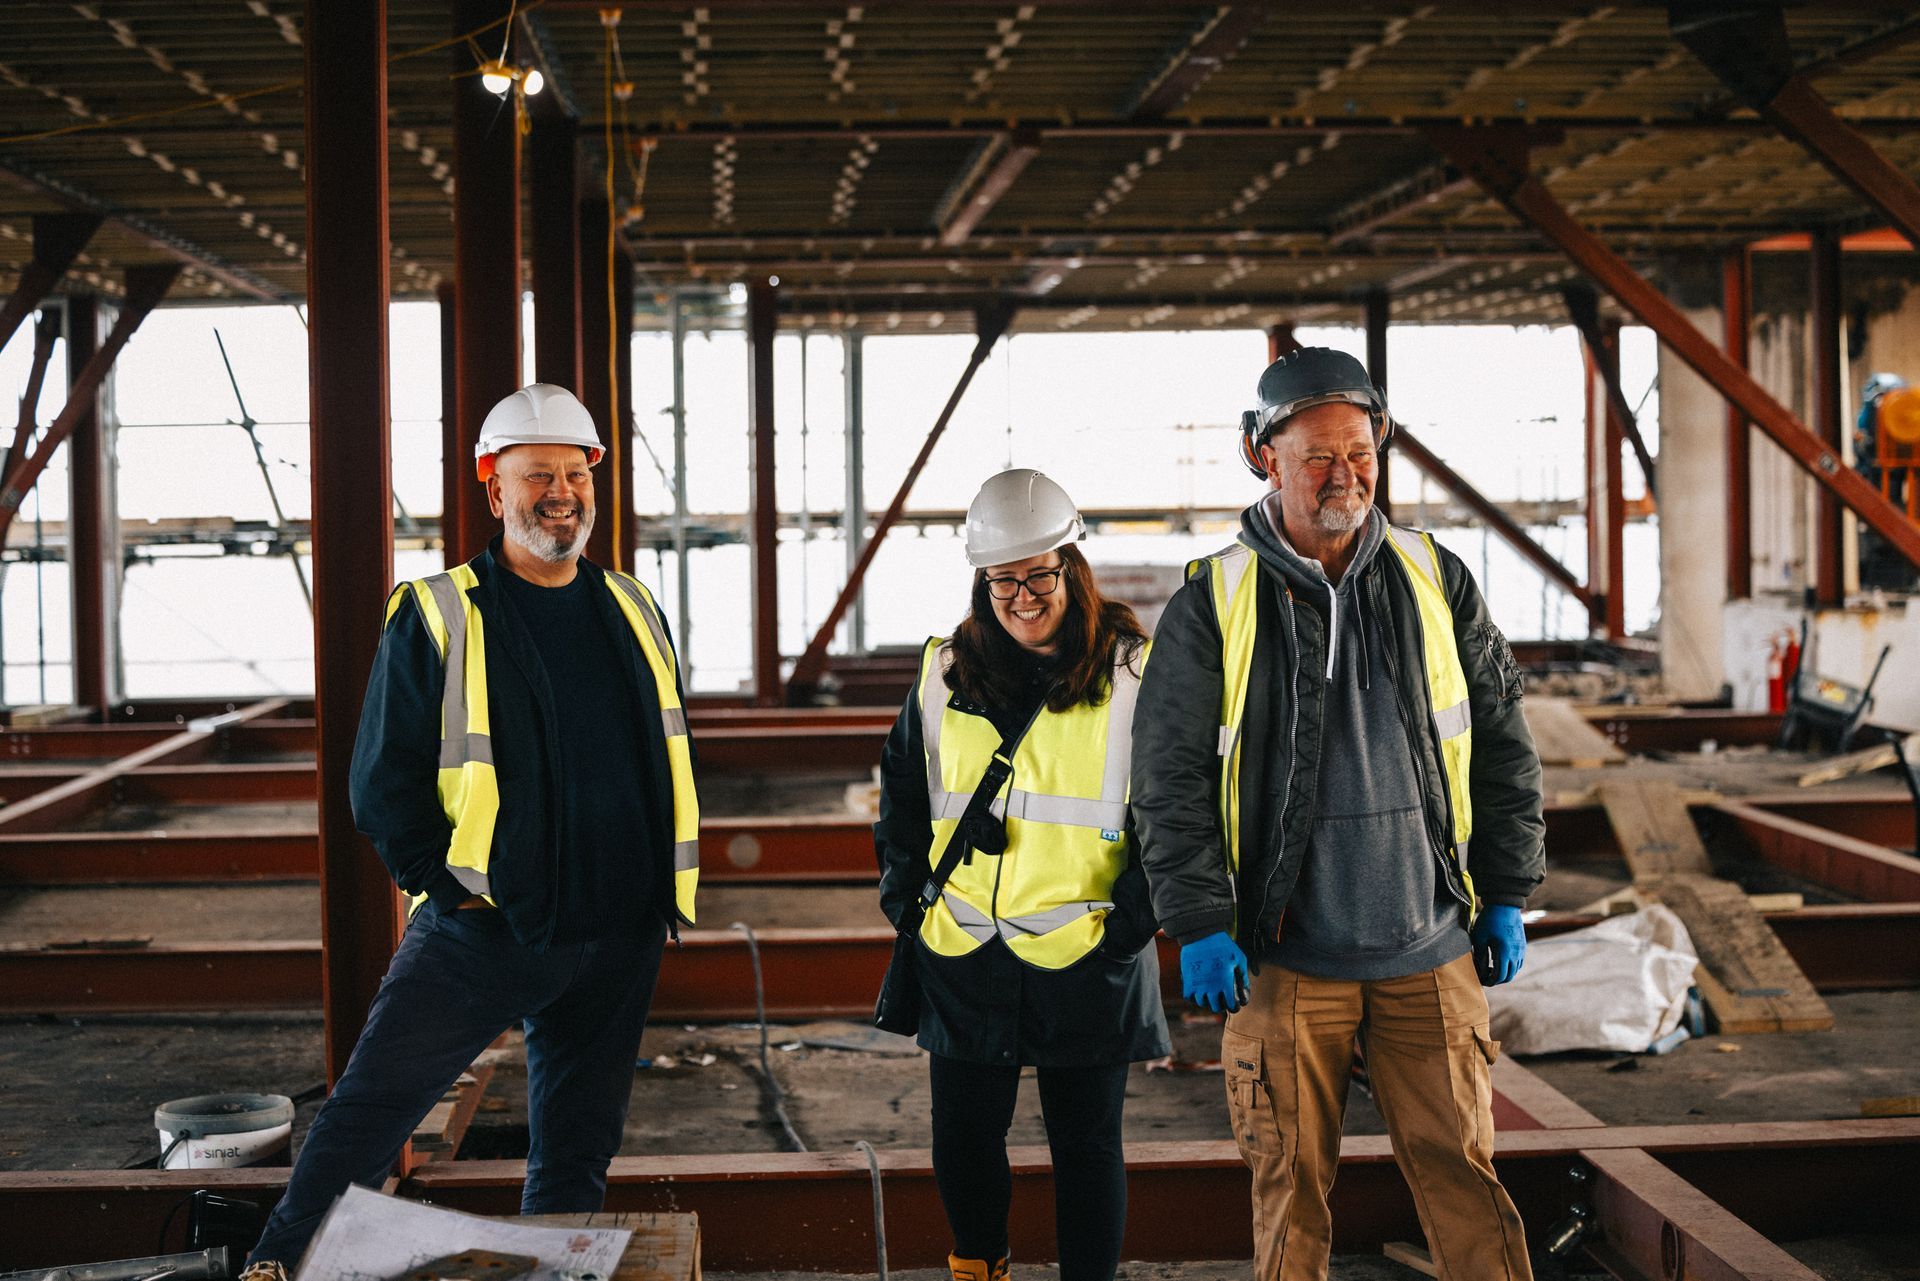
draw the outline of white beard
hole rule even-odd
[[[577,537],[565,542],[541,525],[535,508],[509,505],[505,513],[505,523],[508,534],[537,558],[548,563],[563,563],[578,556],[587,544],[594,522],[594,512],[582,508]]]
[[[1366,522],[1370,509],[1370,503],[1351,509],[1322,504],[1315,509],[1314,522],[1316,528],[1325,533],[1350,533],[1360,529]]]

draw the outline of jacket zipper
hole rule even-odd
[[[1385,646],[1393,680],[1396,708],[1401,717],[1410,755],[1423,795],[1429,792],[1429,780],[1415,739],[1412,714],[1408,706],[1394,646]],[[1453,863],[1446,857],[1444,844],[1437,838],[1430,822],[1423,823],[1428,837],[1430,850],[1440,865],[1451,895],[1473,912],[1472,904],[1467,900],[1463,888],[1457,883]],[[1443,794],[1443,804],[1449,833],[1452,829],[1451,797]],[[1434,743],[1440,742],[1437,727],[1430,713],[1427,719],[1427,727]]]
[[[1288,764],[1283,787],[1282,804],[1278,820],[1279,846],[1262,888],[1260,900],[1252,922],[1253,930],[1258,933],[1274,879],[1283,861],[1286,842],[1286,821],[1291,803],[1292,786],[1298,757],[1297,741],[1299,700],[1299,651],[1295,599],[1290,587],[1281,583],[1286,600],[1289,626],[1289,686],[1291,695],[1288,742]],[[1257,580],[1252,586],[1257,590],[1259,585]]]

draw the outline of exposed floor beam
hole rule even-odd
[[[1428,132],[1436,146],[1505,205],[1519,219],[1545,236],[1727,399],[1737,404],[1750,419],[1821,485],[1830,490],[1912,564],[1920,566],[1920,529],[1753,379],[1692,325],[1678,308],[1577,221],[1530,170],[1526,141],[1521,135],[1478,127],[1457,126]]]
[[[1609,413],[1633,449],[1649,494],[1656,493],[1655,461],[1642,433],[1637,418],[1627,400],[1620,375],[1617,341],[1609,338],[1600,318],[1597,295],[1590,285],[1580,282],[1562,286],[1561,293],[1571,320],[1594,359],[1594,366],[1601,379]]]
[[[1801,878],[1856,899],[1874,902],[1920,902],[1920,859],[1872,842],[1770,812],[1752,804],[1731,800],[1717,803],[1712,810],[1730,821],[1761,858]]]
[[[104,220],[92,212],[79,214],[39,214],[32,217],[32,257],[21,272],[12,293],[0,307],[0,348],[4,348],[18,327],[54,289]]]
[[[964,243],[979,223],[1005,195],[1019,176],[1040,152],[1039,137],[1029,130],[995,135],[984,143],[965,171],[943,200],[941,210],[936,219],[938,245],[950,248]]]
[[[1337,209],[1329,220],[1326,235],[1329,246],[1343,246],[1365,238],[1374,231],[1472,188],[1474,180],[1448,165],[1435,165],[1389,183]]]
[[[1795,71],[1783,10],[1765,5],[1702,11],[1697,6],[1674,4],[1668,7],[1673,34],[1746,105],[1810,154],[1835,177],[1883,213],[1914,244],[1920,247],[1920,186],[1885,158],[1816,91],[1805,73]]]
[[[16,161],[0,155],[0,179],[39,197],[50,196],[73,210],[98,215],[118,229],[176,261],[225,284],[239,293],[265,301],[279,303],[288,301],[290,296],[265,279],[242,267],[230,264],[196,245],[177,236],[144,217],[122,211],[105,200],[57,178],[30,169]]]
[[[1120,119],[1155,120],[1169,116],[1185,105],[1201,85],[1233,57],[1267,18],[1269,5],[1258,3],[1241,3],[1221,6],[1190,33],[1183,46],[1176,48],[1160,67],[1153,72],[1119,106],[1116,114]]]

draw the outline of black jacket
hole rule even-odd
[[[499,584],[498,538],[469,564],[479,581],[468,593],[482,617],[493,753],[500,797],[489,868],[492,897],[521,943],[541,949],[554,937],[560,893],[558,853],[566,836],[566,816],[560,812],[554,698],[534,641]],[[402,891],[425,894],[449,910],[470,896],[444,863],[452,830],[436,794],[443,684],[443,660],[410,589],[388,622],[372,669],[350,772],[351,798],[357,827],[371,841]],[[632,835],[653,874],[648,906],[675,925],[673,798],[657,689],[644,655],[605,583],[605,571],[582,559],[578,571],[593,580],[602,623],[616,636],[644,748],[644,759],[633,763],[632,784],[643,791],[648,827]]]
[[[1155,908],[1166,930],[1185,943],[1235,926],[1239,944],[1256,959],[1278,923],[1298,875],[1314,825],[1323,734],[1327,623],[1320,604],[1289,593],[1279,569],[1262,561],[1253,569],[1258,617],[1242,733],[1241,862],[1238,878],[1230,876],[1218,808],[1222,641],[1210,590],[1211,564],[1192,577],[1171,600],[1160,621],[1135,716],[1132,804]],[[1521,707],[1522,681],[1511,651],[1460,558],[1436,544],[1462,666],[1469,686],[1474,743],[1469,788],[1474,812],[1468,864],[1480,899],[1488,903],[1522,906],[1544,875],[1541,767]],[[1407,572],[1396,555],[1378,555],[1361,572],[1367,611],[1386,628],[1394,684],[1423,783],[1425,818],[1436,859],[1449,842],[1451,815],[1423,670],[1421,625]]]
[[[932,1053],[972,1062],[1048,1066],[1093,1066],[1157,1058],[1170,1052],[1153,939],[1157,932],[1144,875],[1136,856],[1115,881],[1104,941],[1088,956],[1061,971],[1045,970],[1023,963],[997,938],[963,957],[942,957],[922,945],[915,950],[924,998],[918,1042]],[[931,871],[932,832],[917,680],[882,750],[880,817],[873,830],[881,877],[881,907],[897,931],[916,920],[914,900]],[[948,706],[992,720],[1003,738],[1008,724],[1023,725],[1044,691],[1036,685],[1032,704],[1003,711],[970,706],[956,691]]]

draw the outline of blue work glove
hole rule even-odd
[[[1224,1013],[1234,1012],[1246,1003],[1249,978],[1248,960],[1242,950],[1226,932],[1218,931],[1183,947],[1180,956],[1184,997],[1202,1008]]]
[[[1474,952],[1474,962],[1483,986],[1494,986],[1506,983],[1515,977],[1522,968],[1526,946],[1521,910],[1515,906],[1494,905],[1483,908],[1469,932]]]

